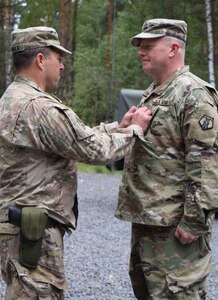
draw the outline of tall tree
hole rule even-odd
[[[88,0],[79,5],[77,28],[77,45],[75,67],[76,76],[75,85],[75,97],[72,105],[75,111],[90,125],[94,125],[100,121],[107,119],[108,111],[108,94],[107,96],[108,87],[106,79],[105,64],[106,40],[108,13],[108,3],[103,1],[93,0]]]
[[[218,35],[218,0],[211,0],[211,4],[212,18],[213,36],[214,48],[214,65],[215,77],[216,85],[217,87],[218,69],[218,38],[216,38]]]
[[[4,39],[5,41],[4,36],[5,35],[4,28],[4,21],[5,23],[4,17],[4,13],[5,3],[2,1],[0,1],[0,42],[1,46],[0,57],[0,75],[1,73],[0,82],[0,96],[2,95],[4,90],[5,90],[5,64],[4,62],[5,54],[6,48],[5,50]]]
[[[60,0],[60,11],[61,33],[61,42],[63,46],[72,51],[72,55],[66,57],[65,64],[65,69],[63,75],[61,79],[59,93],[68,105],[71,105],[73,100],[74,95],[74,91],[75,73],[74,66],[76,50],[76,36],[77,18],[77,14],[79,2],[78,0],[74,0],[73,2],[70,0],[64,1],[66,0]]]
[[[13,27],[13,11],[11,5],[10,7],[10,2],[9,0],[5,0],[4,16],[5,22],[4,21],[5,37],[5,41],[4,39],[5,45],[5,84],[6,88],[11,82],[12,68],[12,58],[10,48],[10,33]]]
[[[72,40],[71,45],[72,43],[72,53],[70,63],[70,83],[68,83],[69,88],[70,86],[69,93],[71,94],[72,98],[72,100],[75,94],[75,59],[76,51],[77,33],[77,18],[79,1],[78,0],[74,0],[73,7],[73,15],[72,26],[72,30],[71,34]]]
[[[212,16],[211,1],[209,0],[205,0],[205,8],[206,20],[207,30],[208,48],[208,63],[209,79],[210,83],[215,87],[216,85],[215,80],[214,61],[214,42],[213,33]]]
[[[55,27],[62,40],[62,44],[71,51],[72,55],[67,57],[64,74],[67,74],[61,80],[59,88],[56,94],[73,107],[78,114],[90,125],[95,125],[101,121],[110,119],[111,115],[119,98],[120,88],[144,89],[152,80],[143,72],[140,61],[137,55],[137,48],[130,46],[130,38],[141,31],[141,26],[145,19],[157,18],[161,17],[166,18],[184,19],[188,25],[188,40],[186,54],[186,63],[190,65],[191,71],[209,82],[208,60],[208,44],[205,17],[205,1],[187,0],[145,0],[109,0],[105,1],[93,0],[42,0],[0,0],[0,40],[1,44],[0,59],[0,94],[10,80],[5,74],[13,74],[6,66],[5,61],[10,61],[9,39],[11,30],[17,27],[21,28],[44,25]],[[210,0],[211,6],[211,14],[214,43],[214,74],[218,77],[218,39],[214,38],[218,35],[218,0]],[[5,21],[10,19],[10,25]]]
[[[67,46],[65,45],[66,43],[66,13],[65,0],[60,0],[60,29],[61,27],[60,36],[60,41],[62,45]]]
[[[14,24],[14,19],[15,21],[14,14],[13,5],[14,5],[13,1],[9,0],[2,0],[0,3],[0,24],[1,46],[1,50],[3,62],[0,69],[1,69],[2,73],[1,73],[3,80],[2,80],[0,85],[2,90],[1,94],[2,94],[5,88],[11,83],[12,79],[12,57],[10,49],[10,34],[13,28]]]
[[[108,117],[109,121],[112,117],[111,115],[110,104],[112,95],[111,94],[111,83],[112,85],[111,78],[111,39],[113,28],[113,0],[108,0],[108,19],[107,24],[106,43],[106,79],[108,83],[107,91],[108,105],[108,110],[109,114]]]

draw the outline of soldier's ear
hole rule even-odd
[[[174,41],[173,41],[170,46],[170,50],[169,57],[173,57],[177,52],[180,46],[178,42]]]
[[[43,70],[45,66],[45,61],[46,59],[44,55],[42,54],[44,53],[38,53],[35,58],[36,63],[40,70]]]

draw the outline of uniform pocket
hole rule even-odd
[[[20,232],[20,228],[12,224],[8,223],[0,223],[0,239],[1,237],[4,238],[5,236],[6,235],[16,235]]]
[[[7,253],[8,245],[9,241],[13,239],[13,238],[19,234],[20,230],[20,228],[16,226],[9,223],[0,223],[0,251],[2,255],[3,251],[5,253]]]
[[[210,251],[207,255],[185,268],[180,269],[170,272],[166,275],[167,284],[169,289],[174,293],[180,292],[192,285],[203,280],[210,273],[212,269],[211,259],[211,255]]]
[[[92,129],[85,125],[82,121],[76,114],[71,111],[67,110],[64,110],[64,112],[69,119],[72,125],[77,138],[79,141],[87,138],[93,135],[94,133]]]

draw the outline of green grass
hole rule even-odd
[[[122,171],[111,171],[106,168],[106,166],[95,165],[91,165],[80,163],[77,164],[78,170],[79,172],[90,173],[94,173],[111,174],[122,173]]]

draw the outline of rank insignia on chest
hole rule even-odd
[[[204,115],[199,121],[200,127],[201,125],[202,130],[208,130],[213,128],[214,120],[215,119],[206,115]]]

